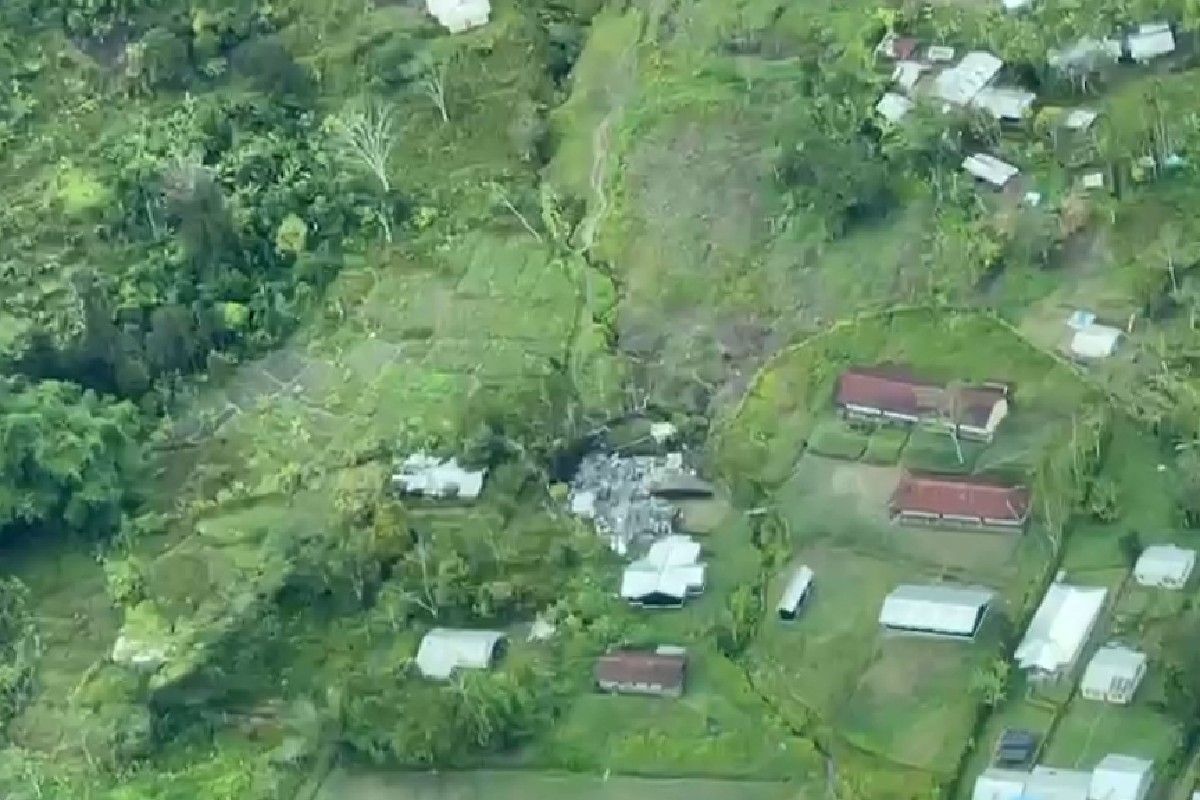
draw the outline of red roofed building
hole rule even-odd
[[[918,473],[905,473],[901,478],[889,501],[889,508],[894,520],[909,524],[938,524],[1006,530],[1021,530],[1027,521],[1031,510],[1031,493],[1026,487],[1002,484],[975,477],[949,476]]]
[[[686,654],[677,648],[661,647],[656,652],[618,651],[601,656],[596,662],[594,676],[597,688],[608,692],[678,697],[683,693],[686,664]]]
[[[886,365],[872,368],[851,368],[839,377],[835,399],[836,406],[852,418],[911,424],[922,420],[936,422],[944,411],[938,407],[945,405],[945,386],[918,378],[902,367]],[[999,425],[1009,412],[1008,389],[1000,384],[960,388],[957,400],[958,433],[965,438],[991,441]]]

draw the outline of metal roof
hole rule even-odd
[[[893,124],[898,124],[914,105],[913,101],[897,93],[889,92],[884,94],[876,106],[876,112]]]
[[[1101,647],[1089,662],[1081,681],[1081,689],[1088,694],[1107,694],[1125,685],[1125,691],[1132,694],[1144,673],[1147,658],[1144,653],[1119,645]]]
[[[1069,111],[1066,116],[1064,122],[1065,127],[1072,130],[1086,130],[1093,124],[1098,117],[1098,112],[1092,109],[1084,108],[1074,108]]]
[[[1002,60],[993,54],[983,51],[973,51],[966,54],[957,65],[946,70],[937,76],[934,82],[934,93],[945,101],[959,105],[966,105],[986,86],[996,77],[1003,65]]]
[[[1018,121],[1024,119],[1029,113],[1036,99],[1036,95],[1032,92],[1023,89],[996,87],[984,87],[971,101],[972,106],[987,111],[998,120]]]
[[[778,610],[782,612],[793,612],[801,602],[808,591],[814,577],[814,573],[809,567],[802,565],[793,570],[778,605]]]
[[[905,473],[901,478],[889,501],[891,513],[912,513],[971,519],[994,520],[1000,522],[1021,523],[1029,516],[1032,495],[1027,488],[992,482],[982,477]]]
[[[1079,586],[1057,583],[1050,587],[1038,608],[1021,643],[1013,654],[1021,669],[1033,668],[1053,672],[1074,662],[1091,630],[1107,596],[1107,588],[1092,586]]]
[[[943,585],[918,585],[906,584],[898,586],[886,597],[881,610],[879,621],[885,627],[965,636],[973,634],[978,626],[981,611],[987,607],[994,595],[989,589]]]
[[[1087,359],[1097,359],[1109,357],[1115,352],[1123,333],[1120,329],[1106,325],[1094,323],[1076,331],[1070,343],[1070,350],[1074,355]]]
[[[1174,52],[1176,45],[1169,23],[1153,23],[1141,25],[1136,32],[1127,35],[1126,42],[1131,58],[1140,61],[1145,61]]]
[[[971,155],[965,158],[962,164],[962,168],[973,176],[989,183],[998,188],[1002,188],[1005,184],[1019,173],[1018,168],[988,154],[979,153]]]
[[[1089,790],[1089,800],[1142,800],[1151,784],[1153,761],[1120,754],[1110,754],[1105,756],[1093,770]]]
[[[1135,578],[1140,584],[1156,586],[1165,584],[1180,585],[1186,582],[1194,568],[1197,551],[1169,544],[1146,547],[1136,563],[1134,571]]]
[[[445,27],[451,32],[460,32],[488,23],[491,7],[490,0],[425,0],[426,10],[433,16]]]
[[[394,486],[402,492],[436,498],[451,497],[474,499],[478,497],[482,490],[486,469],[468,470],[459,465],[456,458],[441,459],[424,453],[420,452],[408,456],[401,464],[392,478]]]
[[[702,591],[705,583],[706,565],[697,562],[701,546],[689,537],[680,535],[671,535],[654,543],[645,557],[631,563],[624,571],[620,592],[622,598],[635,601],[656,594],[676,598],[681,602],[690,594]]]
[[[457,669],[485,669],[490,666],[498,645],[505,639],[505,634],[501,631],[436,628],[429,631],[421,641],[416,660],[417,667],[425,677],[443,680],[450,678]]]

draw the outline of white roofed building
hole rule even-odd
[[[1028,771],[990,767],[976,778],[971,800],[1144,800],[1152,783],[1152,762],[1124,755],[1111,754],[1104,757],[1093,770],[1065,769],[1037,766]]]
[[[1148,760],[1125,755],[1111,754],[1105,756],[1093,770],[1089,790],[1088,800],[1144,800],[1150,789],[1153,779],[1153,763]]]
[[[1176,45],[1170,25],[1166,23],[1141,24],[1138,29],[1126,37],[1126,45],[1130,58],[1136,61],[1146,62],[1158,57],[1174,52]]]
[[[506,637],[500,631],[435,628],[428,632],[422,640],[416,658],[416,665],[424,677],[440,680],[447,680],[459,669],[487,669],[501,655]]]
[[[1089,129],[1098,117],[1098,113],[1094,110],[1086,108],[1075,108],[1068,111],[1064,120],[1064,125],[1067,129],[1081,131]]]
[[[1141,586],[1177,589],[1182,588],[1187,582],[1194,568],[1196,559],[1196,550],[1169,545],[1156,545],[1145,548],[1135,565],[1134,572],[1135,579]]]
[[[402,493],[420,495],[432,498],[445,498],[476,499],[482,491],[486,470],[469,470],[460,466],[455,458],[442,459],[423,453],[416,453],[406,457],[392,477],[393,487]]]
[[[1124,333],[1120,329],[1106,325],[1095,323],[1075,331],[1069,345],[1070,353],[1077,358],[1090,361],[1107,358],[1114,355]]]
[[[995,87],[984,87],[971,101],[972,106],[986,111],[999,121],[1017,122],[1026,118],[1030,113],[1037,96],[1032,92],[1023,89]]]
[[[813,571],[808,567],[802,565],[793,570],[781,596],[777,609],[780,618],[787,620],[795,619],[803,602],[810,591],[814,575]]]
[[[1109,645],[1099,649],[1088,664],[1080,684],[1080,692],[1086,699],[1119,704],[1129,704],[1146,673],[1147,658],[1144,653],[1120,645]]]
[[[1077,659],[1099,615],[1107,595],[1105,587],[1078,586],[1056,583],[1050,587],[1038,608],[1022,641],[1015,651],[1015,659],[1020,668],[1031,672],[1036,677],[1055,677],[1071,667]]]
[[[893,92],[889,92],[884,94],[876,106],[877,113],[892,124],[898,124],[914,105],[913,101],[902,95]]]
[[[893,83],[906,93],[912,93],[924,72],[930,69],[929,65],[920,62],[904,60],[897,62],[893,70],[892,79]]]
[[[670,535],[654,543],[646,556],[631,563],[624,572],[620,592],[622,598],[635,605],[657,607],[678,607],[683,605],[687,598],[701,593],[705,587],[706,565],[698,561],[701,549],[699,544],[686,535]]]
[[[880,624],[889,631],[961,638],[973,638],[982,623],[994,593],[985,589],[944,585],[917,585],[907,584],[898,586],[885,598],[879,618]]]
[[[964,159],[962,165],[963,169],[974,177],[987,183],[997,188],[1003,188],[1014,177],[1019,173],[1018,168],[988,154],[973,154]]]
[[[428,13],[437,19],[439,23],[453,33],[459,33],[485,24],[489,21],[491,7],[490,0],[425,0]]]
[[[990,53],[982,51],[967,52],[958,64],[944,71],[935,78],[933,89],[935,95],[946,102],[965,107],[985,87],[991,83],[1000,71],[1003,65],[1002,60]]]

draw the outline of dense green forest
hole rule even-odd
[[[1200,525],[1200,217],[1200,5],[1188,0],[1043,0],[1014,15],[997,1],[494,0],[488,24],[451,34],[415,0],[5,0],[0,14],[0,542],[0,794],[16,799],[312,798],[335,764],[405,769],[493,768],[777,782],[850,800],[952,796],[1008,683],[1000,650],[973,677],[961,740],[935,756],[886,756],[854,728],[871,715],[796,698],[778,666],[812,656],[775,650],[768,594],[796,548],[849,536],[837,520],[789,517],[799,458],[834,370],[856,360],[899,357],[948,373],[1023,381],[1035,399],[1017,453],[990,454],[1003,470],[1027,469],[1043,497],[1035,533],[1010,558],[1027,594],[1057,565],[1129,569],[1127,554],[1167,529],[1191,536]],[[670,420],[729,505],[710,541],[715,582],[704,602],[670,619],[637,613],[614,595],[622,564],[590,527],[564,510],[569,468],[596,438],[645,446],[648,419]],[[1037,92],[1038,111],[1015,126],[975,111],[918,106],[897,126],[874,111],[892,76],[875,46],[887,32],[1001,57],[1007,79]],[[686,712],[603,707],[592,692],[592,660],[611,647],[650,647],[677,640],[699,652],[696,699]],[[1195,769],[1200,666],[1185,646],[1197,623],[1188,600],[1159,634],[1172,777]],[[422,634],[440,626],[498,627],[513,639],[501,668],[430,683],[413,666]],[[396,497],[389,480],[395,462],[420,449],[489,469],[479,503],[435,503]],[[1050,52],[1161,20],[1173,24],[1178,50],[1151,64],[1103,62],[1072,71],[1052,65]],[[1120,358],[1082,368],[1061,355],[1063,322],[1073,308],[1090,309],[1127,335]],[[975,151],[1017,163],[1037,204],[975,184],[959,167]],[[1102,114],[1088,132],[1066,130],[1065,111],[1086,104]],[[535,617],[556,627],[548,642],[524,641]],[[1082,189],[1081,175],[1096,172],[1104,189]]]

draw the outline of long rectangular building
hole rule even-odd
[[[1025,487],[1010,485],[974,476],[955,476],[910,472],[902,476],[889,501],[889,509],[893,519],[906,524],[932,524],[959,527],[1017,531],[1022,530],[1030,515],[1032,504],[1031,492]]]

